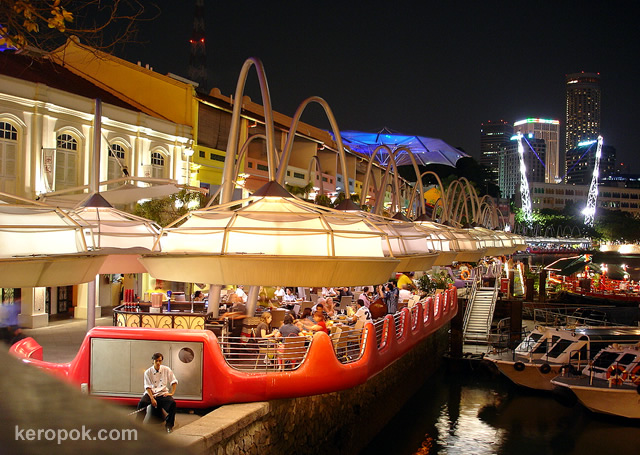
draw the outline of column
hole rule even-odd
[[[18,322],[20,326],[27,328],[36,328],[48,326],[48,315],[45,310],[45,302],[46,288],[42,287],[37,288],[22,288],[21,293],[21,312],[18,316]]]

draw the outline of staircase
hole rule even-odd
[[[497,279],[495,287],[482,287],[474,285],[472,291],[472,296],[466,308],[463,326],[463,335],[465,344],[469,344],[484,345],[488,344],[488,339],[498,294],[498,281]]]

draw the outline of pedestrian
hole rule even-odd
[[[158,352],[152,355],[153,365],[144,372],[144,382],[145,392],[138,404],[137,409],[139,410],[145,408],[150,404],[157,410],[164,409],[168,414],[165,420],[165,425],[167,433],[171,433],[175,422],[176,406],[173,396],[175,393],[178,381],[170,368],[162,364],[163,360],[163,354]],[[168,387],[172,387],[170,392]]]

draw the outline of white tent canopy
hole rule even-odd
[[[0,204],[0,286],[9,288],[70,285],[86,282],[94,278],[105,258],[89,252],[81,227],[72,219],[59,209],[32,205],[20,205]]]
[[[142,261],[152,275],[162,279],[219,284],[241,283],[251,285],[270,285],[280,283],[302,286],[355,285],[386,281],[399,261],[383,251],[383,245],[386,235],[371,222],[363,218],[308,203],[292,196],[277,183],[271,182],[246,199],[191,212],[164,230],[161,239],[163,254],[143,256]]]

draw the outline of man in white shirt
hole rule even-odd
[[[146,370],[144,374],[144,384],[145,392],[138,404],[137,409],[145,408],[150,404],[157,409],[159,407],[168,413],[165,423],[167,433],[171,433],[175,422],[176,404],[173,398],[178,382],[172,371],[169,367],[162,365],[163,357],[162,353],[156,353],[152,355],[153,366]],[[172,387],[170,393],[168,387]]]
[[[402,303],[402,301],[410,299],[412,296],[412,294],[407,285],[403,285],[403,288],[399,290],[399,299]]]
[[[358,329],[363,328],[366,322],[373,322],[371,314],[368,308],[364,305],[364,301],[360,298],[357,302],[359,307],[355,314],[351,320],[353,322],[355,322],[355,328]]]
[[[241,285],[238,285],[235,293],[242,299],[243,303],[247,304],[248,297],[246,293],[244,292],[243,287],[245,286]]]

